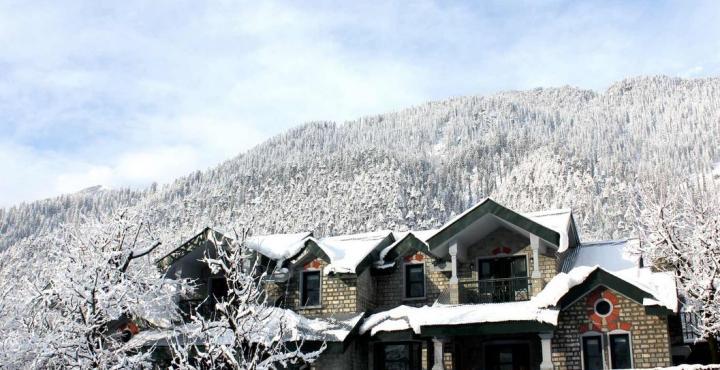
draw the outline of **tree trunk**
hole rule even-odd
[[[714,334],[709,336],[707,340],[710,354],[711,363],[716,364],[720,363],[720,355],[718,352],[718,343],[715,335]]]

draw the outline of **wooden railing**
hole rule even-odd
[[[506,302],[525,301],[530,299],[530,289],[531,283],[529,277],[520,277],[516,278],[492,279],[473,281],[463,281],[459,282],[459,291],[460,303],[495,303]]]

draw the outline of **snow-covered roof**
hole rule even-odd
[[[363,317],[364,313],[350,314],[335,318],[330,317],[324,318],[308,318],[291,310],[273,307],[268,307],[270,314],[264,318],[263,325],[252,325],[258,329],[248,338],[256,343],[268,343],[276,340],[275,334],[279,332],[279,324],[283,327],[284,341],[298,341],[302,340],[311,341],[343,342],[358,324]],[[194,333],[201,329],[199,325],[185,324],[169,329],[159,329],[142,331],[133,337],[128,345],[133,348],[155,344],[162,345],[170,338],[178,339],[184,341]],[[218,327],[218,333],[212,337],[222,343],[230,343],[234,340],[232,332]]]
[[[569,209],[558,209],[556,210],[551,210],[527,213],[521,214],[524,216],[539,224],[557,232],[560,236],[560,244],[558,247],[558,252],[563,253],[569,247],[570,228],[572,221],[572,211]]]
[[[590,242],[584,242],[578,248],[573,267],[584,266],[599,266],[608,271],[619,271],[627,269],[639,267],[639,256],[630,253],[630,248],[633,244],[638,242],[637,239],[622,239],[618,240],[614,240]]]
[[[325,273],[355,273],[357,268],[366,257],[385,240],[392,236],[392,231],[382,231],[348,235],[344,235],[324,238],[319,240],[318,244],[329,257],[331,262],[325,269]]]
[[[393,233],[395,241],[391,244],[381,250],[379,256],[379,260],[375,262],[375,267],[380,268],[390,267],[393,265],[392,261],[385,261],[385,257],[387,256],[388,252],[395,248],[399,244],[408,236],[412,236],[419,240],[427,246],[427,240],[438,232],[441,229],[429,229],[427,230],[416,230],[401,232],[395,232]]]
[[[654,299],[645,298],[641,304],[649,306],[661,305],[676,313],[678,305],[675,282],[672,274],[661,272],[653,272],[648,268],[634,268],[616,271],[609,271],[599,266],[579,266],[566,273],[562,272],[556,275],[537,296],[531,298],[531,302],[538,307],[555,307],[565,295],[574,287],[583,283],[595,270],[601,270],[617,277],[652,295]]]
[[[313,234],[309,232],[301,232],[303,233],[283,234],[278,234],[254,236],[247,238],[246,243],[247,247],[256,251],[274,260],[285,260],[295,255],[301,251],[304,245],[304,240]]]
[[[428,326],[477,324],[481,323],[517,321],[533,321],[550,324],[557,326],[558,310],[547,308],[539,308],[530,301],[501,303],[466,305],[446,305],[415,307],[401,306],[374,314],[365,319],[360,328],[360,335],[369,332],[372,336],[379,332],[388,332],[412,329],[414,333],[420,334],[421,328]]]
[[[640,241],[636,239],[615,240],[583,243],[578,248],[574,263],[572,268],[597,266],[654,295],[662,305],[676,312],[678,304],[676,281],[671,272],[657,272],[648,267],[640,267],[638,255],[632,253],[633,246]]]

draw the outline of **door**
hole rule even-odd
[[[506,257],[490,259],[479,259],[478,268],[478,287],[479,301],[483,303],[500,302],[523,301],[529,299],[529,295],[527,273],[527,264],[525,256],[514,256],[512,257]]]
[[[485,348],[485,364],[487,370],[530,370],[530,361],[529,357],[530,349],[528,343],[516,343],[514,344],[499,344],[487,345]]]

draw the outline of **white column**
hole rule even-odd
[[[433,355],[434,359],[434,363],[431,370],[445,370],[444,364],[443,347],[443,341],[435,336],[432,340],[433,341],[434,353]]]
[[[449,282],[452,283],[458,283],[457,270],[457,248],[458,250],[457,242],[453,242],[450,246],[449,249],[449,253],[451,257],[452,276],[451,277]]]
[[[530,237],[531,247],[533,254],[533,271],[531,276],[533,279],[537,279],[541,278],[541,274],[539,264],[539,257],[540,241],[538,236],[531,234]]]
[[[553,366],[551,354],[551,340],[554,333],[538,333],[541,340],[542,357],[542,361],[540,365],[540,370],[553,370]]]

